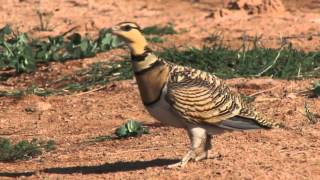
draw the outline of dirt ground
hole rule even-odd
[[[111,83],[99,91],[62,96],[52,96],[48,97],[28,96],[18,99],[0,97],[0,136],[9,138],[15,141],[34,138],[43,139],[54,139],[57,143],[57,149],[32,160],[9,163],[0,163],[0,179],[16,178],[21,179],[145,179],[314,179],[320,179],[320,124],[312,125],[308,123],[304,113],[304,103],[308,103],[313,111],[320,114],[320,101],[294,95],[298,91],[307,88],[316,79],[296,80],[279,80],[267,78],[251,79],[237,78],[226,81],[233,89],[247,95],[258,93],[253,105],[262,113],[285,124],[290,130],[277,129],[265,131],[228,132],[213,138],[213,148],[210,153],[212,157],[205,161],[189,163],[187,167],[180,169],[167,169],[166,165],[176,162],[186,153],[189,143],[186,133],[182,130],[164,126],[150,117],[141,103],[136,84],[131,80]],[[95,36],[98,30],[104,27],[109,27],[121,21],[135,21],[143,26],[172,24],[180,32],[175,35],[165,36],[166,42],[163,46],[200,46],[206,43],[204,39],[212,35],[222,35],[225,43],[234,48],[239,47],[245,38],[260,36],[261,42],[267,47],[278,47],[282,42],[292,43],[294,47],[308,51],[320,48],[320,1],[313,0],[240,0],[236,3],[227,4],[220,0],[131,0],[90,0],[86,1],[66,0],[47,1],[33,0],[0,0],[0,27],[8,23],[20,31],[30,33],[36,37],[60,34],[77,25],[77,31]],[[97,57],[63,63],[52,63],[46,67],[42,67],[34,73],[13,77],[5,82],[0,82],[0,90],[25,87],[31,85],[33,81],[44,81],[53,76],[64,75],[97,61],[108,61],[114,59],[119,54],[128,53],[123,50],[115,50],[104,53],[100,53]],[[136,119],[148,125],[150,133],[141,137],[122,140],[115,140],[96,143],[84,143],[92,137],[114,133],[114,129],[129,119]],[[40,24],[36,11],[47,13],[48,27],[53,31],[45,32],[36,31]],[[37,112],[29,113],[24,110],[33,107]]]

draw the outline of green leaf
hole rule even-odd
[[[28,41],[29,40],[27,34],[25,33],[23,33],[17,36],[17,42],[21,44],[22,46],[24,44],[25,46]]]
[[[134,120],[129,120],[128,122],[123,125],[119,128],[116,129],[116,135],[121,138],[126,137],[132,137],[141,135],[149,132],[147,128],[143,127],[141,123]]]
[[[44,60],[44,61],[48,59],[48,55],[47,51],[44,50],[42,51],[37,52],[36,57],[38,59]]]
[[[105,35],[102,40],[103,41],[101,41],[103,46],[108,45],[110,45],[112,41],[112,35],[108,33],[109,34],[105,34]]]
[[[10,25],[6,24],[8,25],[6,25],[2,28],[0,30],[0,34],[6,35],[12,33],[12,29],[11,29]]]
[[[111,47],[114,48],[118,48],[122,42],[121,41],[117,36],[112,36],[112,40]]]
[[[127,123],[127,128],[130,133],[137,133],[139,132],[141,128],[141,124],[139,122],[131,120],[130,119]]]
[[[119,137],[127,137],[129,133],[128,130],[124,124],[123,126],[122,126],[119,128],[117,128],[115,134]]]
[[[88,39],[87,41],[86,39],[82,41],[80,45],[80,47],[83,52],[87,52],[89,45]]]

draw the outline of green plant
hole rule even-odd
[[[155,52],[159,57],[174,63],[199,69],[213,73],[219,77],[223,78],[246,77],[269,76],[279,78],[291,79],[309,77],[320,77],[320,51],[306,52],[294,49],[290,46],[277,49],[264,48],[259,46],[255,39],[252,40],[255,44],[252,49],[248,49],[244,46],[240,49],[234,50],[220,44],[215,44],[208,47],[179,49],[175,47],[165,48],[157,52]],[[33,53],[31,56],[22,57],[23,61],[12,58],[9,62],[8,59],[10,53],[4,45],[18,41],[16,36],[12,31],[8,25],[0,31],[0,51],[6,51],[2,55],[0,52],[0,68],[15,67],[17,71],[21,72],[34,70],[36,63],[46,63],[50,61],[64,61],[70,59],[74,59],[93,56],[98,52],[110,50],[121,45],[120,41],[112,35],[110,29],[102,29],[97,39],[91,40],[87,37],[83,37],[77,33],[66,36],[67,33],[54,37],[49,37],[48,40],[32,40],[31,43],[26,43],[27,35],[21,40],[24,47],[30,45]],[[131,79],[133,74],[129,57],[125,56],[123,61],[100,62],[96,63],[69,76],[56,80],[50,80],[45,88],[35,84],[25,89],[6,91],[1,91],[0,96],[5,96],[20,97],[24,95],[31,94],[42,96],[46,96],[56,94],[66,94],[81,91],[88,91],[92,89],[96,86],[102,86],[109,82],[120,80]],[[318,93],[319,85],[315,85],[311,93]],[[154,27],[148,27],[149,35],[158,31],[153,31]],[[160,38],[162,37],[150,35],[146,38]],[[9,78],[3,75],[3,80]]]
[[[131,69],[131,65],[129,61],[122,61],[118,62],[111,63],[107,62],[100,62],[92,64],[89,68],[81,70],[75,73],[75,75],[68,78],[68,77],[63,78],[62,80],[58,80],[61,85],[62,83],[60,90],[65,91],[71,92],[82,91],[86,91],[97,85],[103,85],[107,83],[112,81],[123,80],[131,78],[133,75],[133,73]],[[71,77],[77,77],[76,80]],[[70,80],[72,81],[74,82],[70,82]]]
[[[99,48],[99,52],[107,51],[113,48],[119,47],[123,43],[115,36],[113,36],[110,29],[101,29],[99,33],[99,35],[97,39],[96,38],[97,45]]]
[[[101,135],[93,138],[86,142],[100,142],[112,140],[116,139],[123,138],[133,137],[140,136],[143,134],[147,134],[149,133],[149,129],[146,127],[140,122],[133,120],[129,120],[128,122],[122,125],[116,129],[114,134],[112,135]]]
[[[176,29],[175,31],[174,27],[170,24],[162,27],[156,26],[152,26],[146,27],[142,30],[143,34],[148,36],[146,38],[148,42],[157,43],[163,43],[164,41],[164,39],[160,36],[164,35],[177,34]]]
[[[156,53],[162,58],[181,65],[189,66],[213,73],[222,78],[228,78],[244,76],[245,77],[255,77],[264,70],[263,76],[272,76],[272,77],[289,79],[301,77],[319,77],[320,73],[317,69],[320,65],[320,52],[305,52],[290,48],[283,48],[279,54],[280,49],[256,48],[245,51],[237,50],[233,50],[219,45],[215,45],[211,47],[204,47],[201,49],[193,48],[189,48],[182,50],[175,48],[168,48]],[[275,58],[278,59],[275,64]]]
[[[148,35],[164,35],[177,34],[176,30],[174,28],[171,24],[161,27],[157,26],[152,26],[146,27],[142,30],[143,34]]]
[[[0,68],[14,68],[18,73],[25,72],[31,72],[35,70],[37,63],[47,63],[50,61],[65,61],[71,59],[77,59],[95,56],[99,52],[106,51],[119,46],[121,42],[116,37],[112,35],[110,29],[103,29],[101,30],[97,39],[93,40],[86,36],[82,37],[79,33],[74,33],[64,38],[69,33],[65,33],[54,37],[50,37],[46,40],[34,39],[30,39],[27,34],[23,33],[16,35],[8,25],[0,29]]]
[[[6,91],[0,91],[0,97],[5,96],[17,98],[27,95],[47,96],[61,94],[67,94],[75,92],[83,91],[87,91],[97,86],[105,85],[109,82],[128,79],[133,77],[133,73],[131,69],[131,65],[129,61],[121,61],[119,62],[112,62],[114,63],[106,62],[98,62],[93,64],[88,68],[83,69],[78,71],[72,75],[61,78],[56,80],[48,81],[49,87],[43,88],[36,86],[38,85],[33,85],[25,89],[14,90]],[[50,86],[53,87],[55,88],[50,88]]]
[[[130,137],[139,136],[143,134],[149,133],[149,132],[148,128],[144,127],[141,123],[134,120],[129,120],[127,123],[116,129],[115,133],[117,137],[122,138]]]
[[[7,25],[1,29],[0,30],[0,67],[4,67],[15,68],[17,72],[22,72],[26,71],[27,72],[31,71],[35,69],[34,55],[32,49],[28,44],[28,37],[27,35],[23,33],[13,37],[8,39],[7,35],[8,36],[9,36],[13,34],[11,27]]]
[[[161,37],[157,36],[153,36],[155,37],[148,37],[146,38],[148,42],[157,43],[163,43],[164,41]]]
[[[305,77],[320,77],[320,73],[318,69],[320,66],[320,53],[316,51],[314,52],[304,52],[289,48],[280,49],[273,49],[259,48],[246,51],[234,50],[221,46],[215,45],[211,47],[205,47],[201,49],[193,48],[189,48],[180,50],[174,47],[164,49],[155,53],[160,57],[174,63],[199,69],[213,73],[219,77],[223,78],[242,77],[255,77],[262,72],[264,76],[271,76],[277,78],[291,79]],[[125,61],[103,62],[93,63],[89,68],[82,69],[74,74],[54,81],[48,82],[49,87],[56,87],[54,88],[42,88],[35,85],[24,90],[4,91],[0,92],[0,96],[10,96],[17,97],[29,94],[33,94],[41,96],[46,96],[54,94],[63,94],[81,91],[87,91],[97,86],[104,85],[109,82],[133,78],[133,73],[129,57],[124,57]],[[319,85],[315,84],[311,94],[318,93]],[[276,57],[278,60],[274,64]]]
[[[99,52],[107,51],[111,49],[119,46],[121,42],[115,36],[111,35],[111,31],[108,29],[102,29],[99,34],[98,38],[96,40],[92,40],[87,37],[83,37],[78,33],[74,33],[69,36],[65,40],[64,36],[48,37],[48,41],[44,41],[34,40],[31,45],[36,48],[36,58],[46,62],[53,60],[56,61],[63,61],[71,59],[79,59],[89,57],[93,57]]]
[[[38,156],[42,154],[43,150],[48,151],[54,150],[55,148],[55,142],[52,140],[46,142],[44,141],[39,141],[36,139],[29,141],[24,140],[20,141],[16,144],[12,144],[9,139],[4,138],[0,138],[0,161],[7,162],[9,162],[19,160],[25,160],[33,158]]]

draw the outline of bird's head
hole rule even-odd
[[[144,53],[147,46],[147,42],[144,36],[140,27],[140,26],[135,23],[131,22],[123,22],[116,25],[112,28],[112,33],[116,35],[126,42],[127,44],[130,48],[133,55],[139,55]]]

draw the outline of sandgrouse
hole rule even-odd
[[[210,73],[188,67],[185,67],[170,63],[156,56],[150,49],[139,25],[131,22],[122,22],[112,28],[112,32],[124,40],[130,49],[132,65],[143,103],[150,114],[156,119],[166,124],[179,128],[184,128],[187,132],[192,144],[190,149],[180,162],[168,166],[171,167],[182,167],[186,165],[188,161],[193,160],[197,161],[208,158],[208,151],[211,147],[211,136],[222,132],[225,130],[243,130],[252,129],[280,127],[281,125],[271,120],[265,119],[241,99],[239,95],[233,92],[218,78]]]

